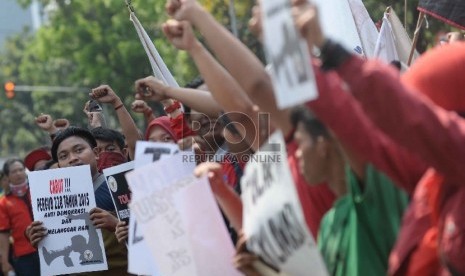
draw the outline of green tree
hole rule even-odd
[[[92,88],[104,83],[111,85],[128,106],[133,99],[133,81],[152,73],[148,60],[133,25],[129,20],[129,14],[124,0],[103,0],[95,1],[73,0],[40,0],[47,13],[48,20],[35,34],[25,33],[9,40],[6,48],[0,55],[1,65],[0,80],[12,79],[18,84],[42,86],[60,86]],[[35,147],[39,146],[48,140],[45,134],[39,131],[33,122],[34,117],[41,113],[49,113],[55,118],[67,118],[75,125],[86,125],[82,110],[84,104],[88,97],[86,93],[53,93],[46,91],[32,91],[32,93],[17,93],[17,97],[10,101],[0,98],[7,106],[2,108],[1,133],[1,155],[23,154]],[[198,74],[187,54],[172,47],[161,32],[161,24],[168,18],[164,11],[165,1],[156,0],[132,1],[136,13],[161,55],[180,85],[185,84]],[[252,0],[236,3],[239,30],[242,38],[253,47],[254,42],[246,28]],[[229,26],[229,20],[226,1],[217,0],[204,2],[220,21]],[[117,127],[112,111],[108,111],[110,127]],[[134,116],[140,127],[144,127],[141,116]],[[30,5],[31,0],[16,0],[24,6]]]

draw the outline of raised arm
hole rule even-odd
[[[136,81],[136,86],[137,98],[147,101],[154,101],[158,102],[167,100],[171,98],[179,101],[189,106],[195,110],[204,113],[208,116],[217,117],[221,111],[220,107],[209,92],[196,89],[171,87],[162,83],[161,81],[152,76],[150,76]]]
[[[459,181],[465,179],[465,172],[462,167],[465,162],[465,121],[454,112],[449,112],[439,107],[424,97],[416,95],[406,87],[402,85],[396,73],[383,64],[374,61],[366,62],[354,56],[338,69],[338,73],[349,85],[354,94],[370,117],[376,124],[380,128],[394,140],[405,147],[416,153],[428,163],[446,176]]]
[[[91,97],[103,103],[107,103],[111,105],[114,109],[116,113],[123,133],[125,137],[128,148],[129,156],[132,161],[134,158],[135,146],[137,141],[143,139],[140,135],[137,127],[134,121],[121,100],[111,88],[110,86],[106,85],[102,85],[92,90],[90,94]]]
[[[355,98],[343,88],[343,83],[335,72],[325,73],[315,64],[314,70],[316,77],[319,93],[319,97],[315,100],[308,103],[308,107],[332,130],[340,142],[348,156],[352,167],[359,177],[363,179],[365,171],[364,166],[367,162],[371,163],[386,174],[397,184],[411,193],[426,170],[427,166],[422,160],[393,141],[378,128],[373,123],[367,116]],[[297,27],[304,37],[306,37],[314,10],[305,3],[305,7],[300,7],[298,13],[294,13],[294,17]]]
[[[402,84],[397,71],[377,61],[366,61],[351,54],[340,46],[325,39],[321,31],[315,7],[307,7],[309,11],[308,15],[308,25],[306,29],[306,38],[310,45],[315,45],[321,49],[323,61],[323,67],[327,69],[336,68],[339,75],[362,106],[366,113],[379,128],[395,142],[415,153],[424,160],[427,165],[432,166],[447,177],[460,183],[465,177],[465,172],[462,167],[465,162],[465,121],[453,112],[449,112],[439,107],[423,96]],[[458,66],[464,66],[463,62]]]
[[[289,133],[292,128],[289,118],[289,110],[279,110],[276,103],[271,80],[263,65],[253,53],[216,20],[194,0],[188,0],[180,2],[176,0],[169,0],[167,6],[168,13],[176,19],[180,21],[187,20],[201,32],[216,57],[247,94],[254,103],[258,105],[260,109],[271,114],[273,120],[277,126],[281,128],[284,133]]]
[[[207,176],[213,193],[221,209],[225,214],[235,231],[239,232],[242,227],[242,203],[240,198],[231,187],[227,185],[224,181],[222,169],[219,163],[204,162],[197,166],[194,172],[197,177]]]
[[[147,126],[152,120],[156,118],[151,107],[144,101],[142,100],[137,100],[137,99],[131,104],[131,108],[134,112],[138,113],[142,113],[144,116],[145,122]]]
[[[238,84],[231,76],[213,57],[196,38],[189,22],[185,21],[181,22],[170,20],[163,27],[163,31],[170,41],[176,48],[187,51],[194,60],[213,97],[227,114],[231,121],[240,123],[245,128],[237,128],[243,138],[245,138],[247,143],[256,151],[259,147],[259,141],[265,141],[267,137],[260,137],[264,139],[256,139],[259,125],[258,118],[258,108],[255,108],[252,102]]]

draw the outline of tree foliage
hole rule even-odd
[[[129,16],[124,0],[103,0],[95,1],[73,0],[40,0],[47,13],[47,22],[34,34],[26,32],[10,39],[1,55],[0,81],[13,80],[19,85],[56,86],[91,88],[105,83],[111,85],[128,106],[133,100],[133,80],[152,74],[148,60]],[[88,97],[87,93],[79,92],[73,93],[54,93],[36,90],[31,92],[18,92],[14,100],[7,100],[1,95],[1,148],[0,155],[23,155],[28,151],[46,142],[49,138],[34,125],[34,117],[41,113],[49,113],[55,118],[67,118],[75,125],[86,125],[82,110],[83,106]],[[155,0],[132,1],[137,16],[180,85],[184,84],[199,74],[186,53],[177,50],[168,43],[161,31],[161,25],[167,18],[164,7],[165,1]],[[251,40],[246,30],[246,21],[249,16],[251,1],[242,1],[237,3],[239,28],[242,37]],[[218,19],[228,25],[226,1],[218,0],[205,3]],[[107,109],[106,114],[112,127],[117,127],[113,112]],[[133,116],[142,128],[144,123],[140,115]],[[16,0],[25,7],[30,4],[31,0]]]
[[[134,80],[152,73],[150,65],[131,22],[124,0],[100,0],[96,1],[74,0],[39,0],[48,15],[44,25],[34,34],[26,30],[22,33],[9,39],[0,55],[0,81],[12,80],[19,84],[92,88],[104,83],[111,85],[128,106],[133,99],[132,93]],[[36,90],[31,92],[18,92],[14,100],[7,100],[1,92],[0,99],[1,132],[0,139],[0,156],[17,154],[21,156],[28,151],[47,142],[49,138],[34,125],[34,117],[41,113],[49,113],[55,118],[66,118],[76,125],[85,125],[82,108],[88,97],[86,93],[54,93]],[[165,0],[133,0],[132,2],[138,17],[178,82],[183,85],[198,74],[187,54],[176,50],[167,42],[160,29],[161,24],[168,18],[164,10]],[[239,37],[262,58],[261,48],[246,27],[254,0],[234,0]],[[404,0],[363,0],[373,20],[379,21],[387,6],[393,6],[400,18],[404,19]],[[230,27],[229,8],[229,0],[199,0],[225,26]],[[425,31],[420,43],[420,49],[425,49],[432,42],[434,33],[439,29],[450,30],[442,23],[430,18],[430,29]],[[408,1],[407,17],[409,34],[413,33],[418,14],[416,7],[418,0]],[[107,115],[110,119],[110,126],[117,127],[112,110],[106,110]],[[32,0],[16,0],[23,6],[28,6]],[[134,115],[140,127],[143,125],[142,117]]]

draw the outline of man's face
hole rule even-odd
[[[189,119],[189,121],[191,129],[195,131],[198,135],[203,137],[204,136],[213,132],[219,132],[218,127],[219,124],[216,124],[217,120],[216,119],[218,118],[210,118],[204,114],[198,112],[194,110],[192,110]]]
[[[96,149],[99,154],[103,152],[116,152],[121,154],[124,156],[126,156],[127,155],[126,148],[121,149],[115,141],[110,142],[108,141],[98,140],[97,138],[96,143],[97,141],[97,145]]]
[[[301,121],[298,125],[294,135],[294,138],[298,146],[298,148],[295,153],[296,158],[298,159],[299,169],[304,178],[305,178],[306,182],[312,185],[320,184],[326,180],[324,176],[325,158],[321,156],[318,150],[317,140],[316,142],[312,137],[306,130],[303,124]]]
[[[193,110],[192,109],[189,121],[191,129],[196,132],[201,139],[196,139],[197,145],[202,152],[209,152],[214,153],[224,143],[224,139],[223,130],[224,128],[222,124],[217,121],[218,118],[210,118],[204,114]]]
[[[60,168],[83,165],[90,165],[92,176],[97,172],[97,162],[96,158],[97,156],[96,150],[92,149],[88,142],[84,139],[80,137],[76,136],[72,136],[62,141],[58,147],[57,152],[58,164]]]
[[[26,179],[25,167],[19,162],[14,162],[14,163],[10,165],[9,170],[8,178],[10,183],[14,185],[22,184],[25,183]]]

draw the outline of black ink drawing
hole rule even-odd
[[[93,226],[88,213],[83,213],[78,215],[70,215],[66,217],[71,220],[76,219],[76,220],[80,219],[84,220],[86,225],[89,238],[88,240],[83,236],[78,234],[73,236],[71,239],[71,245],[67,246],[62,249],[51,251],[44,247],[42,249],[45,262],[49,265],[51,264],[53,260],[62,256],[64,257],[64,264],[68,267],[73,267],[74,264],[70,256],[71,252],[76,252],[80,254],[80,265],[89,265],[99,263],[103,263],[103,251],[100,245],[98,234],[96,228]]]
[[[284,42],[278,54],[271,56],[271,62],[279,80],[281,74],[285,74],[285,77],[290,87],[293,87],[294,85],[290,70],[287,65],[287,61],[291,59],[292,64],[295,69],[297,73],[297,79],[299,84],[306,82],[309,78],[306,69],[305,63],[310,61],[306,59],[306,58],[300,46],[300,39],[296,32],[292,30],[293,26],[286,22],[283,22],[282,26],[282,30],[284,34]]]

